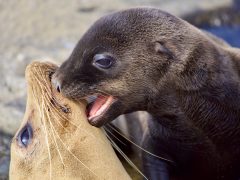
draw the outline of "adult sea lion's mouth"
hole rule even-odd
[[[91,124],[98,125],[96,124],[101,124],[100,120],[103,115],[108,111],[111,106],[116,100],[113,96],[109,95],[95,95],[91,96],[88,96],[87,98],[88,104],[86,110],[88,120],[90,123]]]

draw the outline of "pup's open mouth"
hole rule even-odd
[[[97,96],[91,96],[87,97],[88,104],[87,107],[87,115],[88,119],[91,124],[97,124],[99,120],[108,110],[111,106],[115,100],[113,97],[114,96],[99,95],[95,95]]]

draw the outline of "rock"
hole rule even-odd
[[[25,54],[19,53],[16,57],[15,64],[16,62],[15,67],[15,75],[24,77],[26,67],[30,62],[31,60],[28,58],[27,58]]]
[[[10,107],[0,104],[0,112],[1,116],[0,121],[1,127],[1,131],[3,131],[10,134],[15,134],[20,125],[20,121],[23,117],[23,111],[18,109],[14,107]]]
[[[8,179],[8,174],[10,162],[9,154],[8,156],[3,157],[5,158],[0,159],[0,179]]]
[[[5,179],[7,180],[8,179],[8,175],[10,160],[10,144],[11,136],[7,135],[8,134],[2,133],[0,130],[0,138],[1,136],[0,141],[0,180],[5,180]]]

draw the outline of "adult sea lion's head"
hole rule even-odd
[[[114,13],[101,18],[85,33],[76,46],[68,60],[64,62],[54,75],[53,82],[58,90],[67,97],[77,100],[84,99],[89,99],[88,112],[88,119],[91,124],[96,126],[100,126],[122,114],[138,110],[144,110],[148,111],[154,100],[164,88],[171,88],[172,84],[177,84],[180,86],[189,86],[189,88],[195,88],[194,86],[202,85],[200,81],[195,85],[190,83],[182,82],[180,77],[189,74],[184,71],[191,71],[193,79],[197,79],[205,80],[201,72],[199,73],[194,69],[184,69],[186,63],[185,59],[199,55],[199,59],[205,49],[211,49],[201,31],[195,28],[186,22],[176,17],[157,9],[149,8],[136,8]]]
[[[85,102],[73,102],[65,98],[54,89],[51,85],[50,78],[57,67],[49,63],[42,63],[34,62],[27,67],[26,73],[26,77],[28,85],[28,97],[25,115],[20,128],[12,140],[11,151],[10,179],[99,179],[130,179],[122,165],[115,154],[109,142],[101,129],[95,128],[88,123],[85,113]]]

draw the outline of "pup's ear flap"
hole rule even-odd
[[[165,55],[170,56],[168,57],[173,59],[174,57],[174,55],[171,51],[165,44],[166,43],[160,42],[162,41],[158,41],[154,42],[154,49],[157,54]]]

